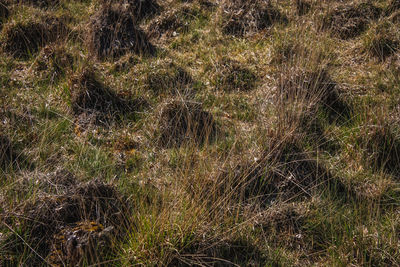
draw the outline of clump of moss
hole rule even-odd
[[[108,57],[117,58],[128,52],[132,52],[142,54],[150,54],[154,52],[154,47],[148,40],[146,35],[138,26],[135,20],[128,11],[124,9],[119,5],[104,5],[91,19],[89,38],[88,42],[89,48],[96,57],[103,59]]]
[[[344,4],[340,6],[328,14],[325,18],[324,23],[324,27],[330,29],[332,33],[342,39],[348,39],[353,38],[359,35],[367,29],[369,23],[373,20],[377,19],[381,13],[381,9],[369,2],[364,2],[357,4]]]
[[[273,7],[270,1],[257,0],[253,1],[241,0],[224,0],[221,4],[221,18],[222,30],[225,34],[229,34],[237,36],[242,36],[260,31],[271,26],[276,22],[288,20],[274,7]]]
[[[162,110],[159,121],[159,127],[160,131],[159,142],[163,147],[179,146],[185,143],[192,142],[199,144],[210,141],[215,137],[216,131],[216,124],[212,115],[202,109],[200,104],[187,101],[175,101],[168,104]]]

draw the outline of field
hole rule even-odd
[[[400,266],[400,0],[122,0],[0,0],[0,266]]]

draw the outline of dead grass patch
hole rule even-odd
[[[302,16],[308,13],[311,9],[311,5],[310,1],[306,0],[295,0],[296,2],[296,11],[299,16]]]
[[[218,63],[217,70],[218,75],[216,84],[218,88],[222,90],[227,92],[234,91],[248,91],[254,88],[256,84],[257,78],[255,74],[241,63],[237,61],[225,58]]]
[[[200,144],[210,141],[216,136],[216,124],[212,115],[202,109],[201,104],[187,101],[175,101],[166,105],[161,112],[159,122],[158,121],[160,131],[159,142],[161,146],[166,147],[178,146],[191,141]]]
[[[62,18],[54,17],[44,17],[40,20],[32,19],[25,21],[13,21],[5,24],[2,31],[3,41],[2,47],[4,51],[18,58],[27,58],[31,55],[35,54],[39,49],[47,44],[64,38],[68,30],[64,23]]]
[[[324,27],[330,29],[332,33],[342,39],[348,39],[353,38],[358,36],[366,30],[368,26],[371,21],[376,19],[381,15],[381,10],[370,2],[364,2],[357,4],[343,4],[328,14],[325,18]]]
[[[88,44],[89,48],[94,55],[102,59],[110,57],[113,58],[117,58],[128,52],[132,52],[142,54],[151,54],[155,51],[153,45],[149,42],[145,33],[139,28],[134,19],[129,12],[125,10],[119,5],[105,5],[91,18]]]
[[[267,28],[278,22],[283,22],[287,20],[275,7],[273,7],[270,1],[258,0],[254,1],[240,0],[224,0],[221,4],[221,12],[220,10],[221,18],[222,30],[225,34],[229,34],[237,36],[242,36],[257,32]]]
[[[34,6],[42,8],[54,7],[60,4],[60,0],[19,0],[14,2],[17,2]]]

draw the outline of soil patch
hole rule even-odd
[[[270,1],[258,0],[253,1],[241,0],[226,0],[221,3],[222,30],[225,34],[229,34],[237,36],[242,36],[260,31],[260,30],[268,28],[277,22],[283,22],[288,20],[274,7],[273,7]]]
[[[161,113],[159,122],[160,136],[159,142],[161,146],[166,147],[179,146],[186,142],[193,141],[199,144],[210,141],[215,137],[216,131],[216,124],[213,117],[210,113],[203,110],[200,104],[186,101],[175,101],[165,106]]]
[[[146,35],[137,25],[134,19],[129,12],[125,10],[120,6],[113,6],[105,5],[91,18],[89,38],[88,42],[89,48],[96,57],[103,59],[108,57],[117,58],[128,52],[143,54],[152,54],[155,50],[152,44],[148,40]]]

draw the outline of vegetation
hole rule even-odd
[[[0,0],[0,266],[368,266],[400,266],[400,2],[396,0],[353,0],[347,1],[279,0],[125,0]]]

